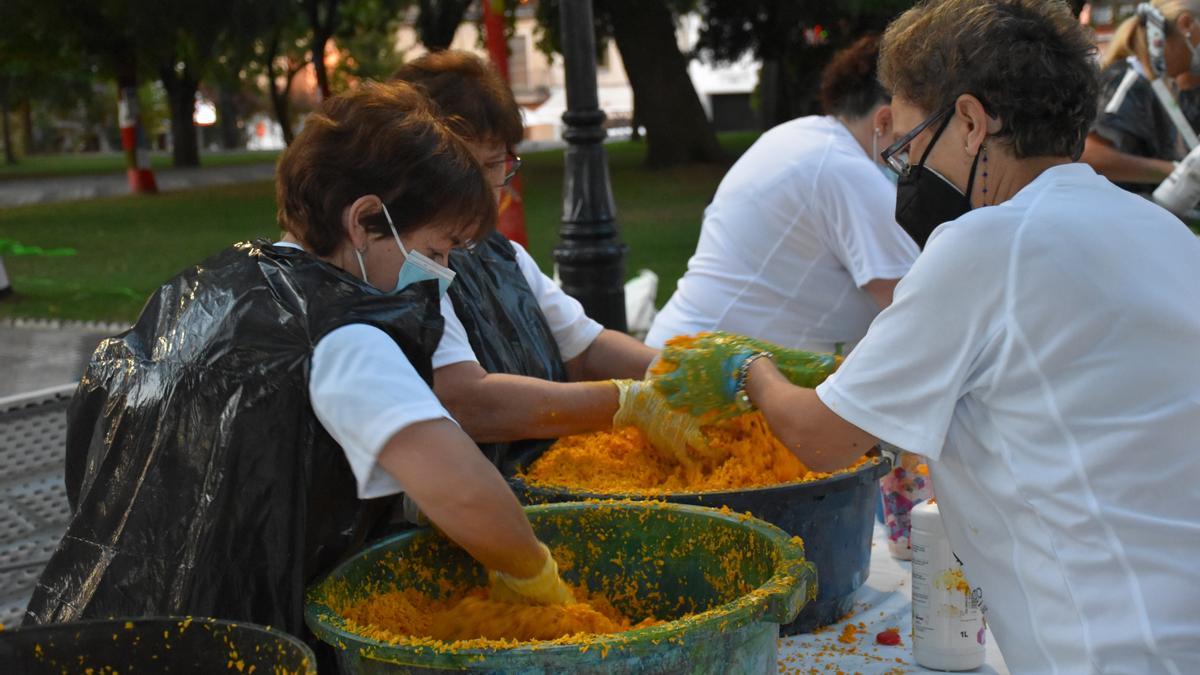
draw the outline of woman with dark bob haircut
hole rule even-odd
[[[1200,361],[1200,241],[1167,211],[1119,188],[1076,160],[1096,110],[1097,70],[1090,38],[1062,2],[1051,0],[930,0],[906,12],[887,29],[881,51],[881,77],[892,93],[895,124],[904,135],[882,155],[900,174],[896,218],[914,231],[931,230],[927,246],[895,291],[895,298],[835,374],[814,390],[792,387],[767,358],[733,341],[710,338],[689,351],[663,356],[683,360],[681,369],[658,380],[674,404],[703,414],[706,400],[726,401],[742,392],[764,412],[775,434],[816,471],[844,468],[879,439],[926,457],[951,544],[971,585],[982,592],[988,619],[1008,667],[1017,673],[1200,673],[1200,584],[1196,583],[1196,560],[1200,559]],[[723,376],[701,386],[699,380],[722,363]],[[693,386],[674,389],[680,371]]]
[[[453,247],[488,236],[496,221],[492,191],[477,161],[416,90],[402,83],[366,84],[323,103],[279,160],[276,181],[282,242],[239,243],[169,280],[151,297],[133,329],[100,343],[81,382],[69,413],[67,488],[74,514],[66,535],[43,574],[26,616],[34,624],[110,616],[199,615],[266,624],[303,635],[303,589],[385,525],[402,492],[437,526],[490,570],[498,593],[546,603],[567,602],[571,596],[506,483],[446,412],[430,389],[432,352],[442,334],[438,302],[448,277],[442,265]]]

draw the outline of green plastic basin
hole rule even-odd
[[[358,598],[373,592],[412,587],[437,598],[486,583],[484,570],[456,546],[431,529],[414,530],[380,541],[342,564],[308,592],[305,621],[320,639],[335,646],[343,673],[426,673],[455,670],[493,673],[775,673],[779,624],[790,622],[816,593],[816,571],[805,559],[802,543],[774,526],[754,518],[701,507],[660,502],[619,501],[540,505],[525,509],[537,534],[554,552],[566,580],[603,594],[635,622],[650,614],[668,622],[572,644],[531,643],[508,649],[453,649],[410,641],[392,644],[358,636],[346,630],[346,622],[330,607],[331,598]]]
[[[95,620],[30,626],[0,632],[0,672],[24,675],[57,675],[69,673],[104,675],[148,673],[254,673],[264,675],[317,675],[313,652],[298,638],[264,626],[208,618],[190,617],[139,617],[137,618]]]

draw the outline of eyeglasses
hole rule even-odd
[[[502,182],[494,187],[504,187],[510,184],[518,173],[522,165],[522,158],[510,151],[509,150],[503,162],[492,162],[485,165],[489,168],[503,164],[505,173]]]
[[[923,121],[917,126],[884,150],[881,154],[881,158],[893,171],[902,176],[906,174],[910,167],[909,162],[908,147],[917,136],[931,126],[946,118],[954,109],[956,103],[952,102],[936,113]]]

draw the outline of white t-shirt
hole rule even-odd
[[[723,179],[705,215],[697,248],[673,296],[655,319],[645,342],[656,349],[672,336],[717,329],[773,341],[785,347],[832,352],[837,342],[852,347],[863,335],[880,309],[861,288],[874,279],[898,279],[906,273],[919,251],[912,239],[894,222],[896,190],[845,127],[833,117],[806,117],[787,122],[768,131],[739,159]]]
[[[603,330],[602,325],[586,316],[581,304],[574,298],[568,295],[549,277],[540,271],[536,263],[522,246],[513,241],[517,264],[532,291],[554,337],[563,360],[568,362],[587,349]],[[457,363],[478,360],[470,345],[465,327],[457,316],[448,294],[442,298],[441,309],[445,324],[442,338],[433,356],[434,370]]]
[[[377,460],[386,442],[396,433],[413,424],[439,419],[453,419],[412,365],[398,345],[385,333],[376,327],[364,324],[350,324],[331,331],[316,343],[312,357],[309,384],[310,402],[319,421],[344,452],[356,479],[359,499],[367,499],[393,495],[404,491],[403,486],[377,464]],[[276,246],[300,247],[287,242],[278,242]]]
[[[994,634],[1010,668],[1017,673],[1200,673],[1200,243],[1178,220],[1150,202],[1120,190],[1082,163],[1049,169],[1007,203],[976,210],[936,230],[922,255],[898,286],[894,304],[883,312],[836,374],[816,390],[821,399],[841,417],[881,439],[927,457],[948,533],[971,584],[982,587]]]

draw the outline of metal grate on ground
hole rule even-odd
[[[65,531],[70,516],[63,482],[66,410],[75,385],[69,385],[25,395],[0,400],[0,623],[9,626],[19,624],[37,579]]]

